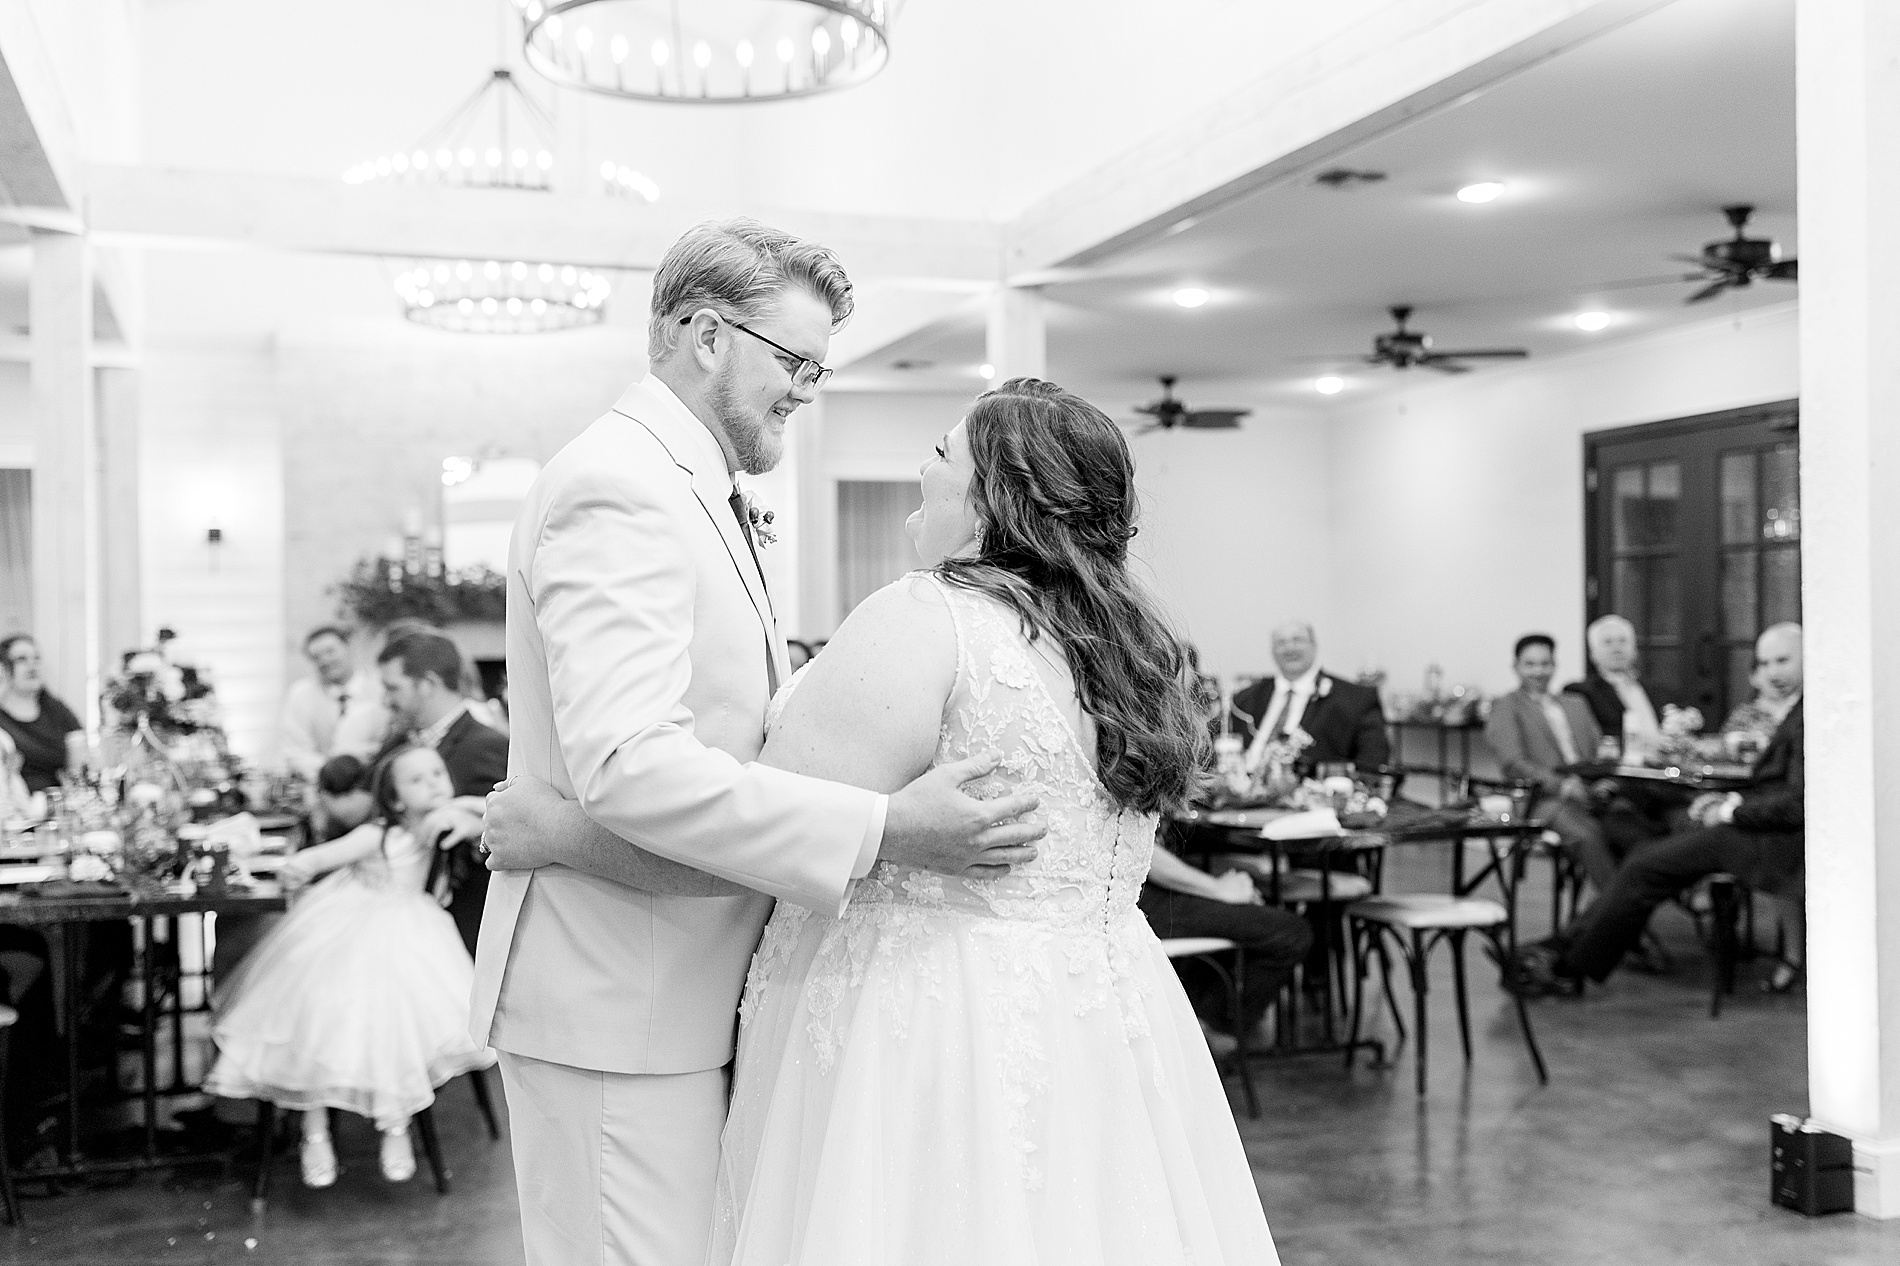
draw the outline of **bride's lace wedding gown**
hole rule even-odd
[[[1058,691],[1069,694],[1002,603],[931,578],[956,622],[958,666],[935,757],[939,765],[990,749],[1006,758],[986,795],[1021,786],[1038,794],[1049,829],[1035,861],[999,881],[977,881],[877,864],[836,920],[781,902],[766,929],[748,975],[710,1260],[716,1266],[1011,1266],[1016,1263],[1241,1264],[1278,1262],[1224,1091],[1189,1003],[1136,902],[1154,847],[1157,817],[1120,809],[1101,785]]]

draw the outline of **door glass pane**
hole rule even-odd
[[[1762,597],[1761,608],[1763,622],[1770,624],[1800,620],[1800,561],[1798,548],[1784,547],[1762,551]]]
[[[1646,609],[1644,590],[1644,568],[1642,560],[1618,559],[1614,564],[1614,577],[1610,607],[1612,611],[1625,617],[1640,631],[1646,627]]]
[[[1681,468],[1677,462],[1651,464],[1648,469],[1648,503],[1649,537],[1646,543],[1655,546],[1673,545],[1677,541],[1678,508],[1681,496]]]
[[[1723,454],[1720,471],[1721,541],[1727,545],[1752,543],[1756,539],[1757,525],[1756,478],[1757,454],[1751,451]]]
[[[1613,501],[1614,549],[1619,552],[1647,544],[1643,531],[1642,517],[1644,505],[1644,470],[1639,465],[1616,469],[1613,478]]]
[[[1762,538],[1772,540],[1798,540],[1800,535],[1800,513],[1798,475],[1798,450],[1795,444],[1781,444],[1762,454],[1762,499],[1763,503]]]
[[[1752,646],[1730,646],[1728,650],[1728,662],[1726,698],[1730,709],[1754,697],[1754,691],[1749,682],[1755,658]],[[1719,724],[1722,718],[1708,717],[1710,725]]]
[[[1684,693],[1681,671],[1682,665],[1681,651],[1672,648],[1646,650],[1643,655],[1641,666],[1642,675],[1645,680],[1673,694],[1680,695]]]
[[[1730,638],[1753,638],[1758,632],[1756,625],[1757,599],[1757,551],[1752,549],[1726,551],[1723,558],[1722,585],[1723,634]]]
[[[1658,556],[1649,561],[1649,598],[1646,623],[1637,621],[1638,632],[1646,638],[1675,640],[1681,636],[1681,595],[1677,559],[1673,556]]]

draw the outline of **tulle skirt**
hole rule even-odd
[[[1112,926],[1070,929],[898,905],[827,919],[782,904],[761,946],[748,987],[709,1258],[710,1266],[1035,1266],[1118,1264],[1129,1266],[1272,1266],[1278,1259],[1219,1074],[1172,968],[1141,915],[1129,909]]]
[[[473,966],[448,913],[416,888],[349,869],[328,876],[308,890],[219,991],[214,1035],[220,1054],[204,1089],[224,1097],[264,1099],[288,1109],[335,1107],[371,1118],[382,1129],[393,1128],[433,1101],[435,1087],[464,1072],[493,1065],[493,1054],[471,1042],[467,1030]]]

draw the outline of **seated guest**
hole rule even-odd
[[[1377,691],[1328,674],[1317,668],[1317,642],[1311,624],[1291,620],[1275,628],[1270,637],[1277,672],[1276,676],[1256,682],[1233,696],[1233,720],[1247,748],[1248,769],[1258,769],[1268,743],[1278,741],[1297,728],[1311,737],[1313,743],[1301,753],[1298,764],[1303,773],[1325,763],[1349,762],[1366,771],[1388,763],[1389,745],[1382,708]]]
[[[1556,667],[1554,638],[1535,632],[1517,640],[1513,664],[1520,688],[1493,701],[1484,734],[1507,778],[1536,784],[1547,799],[1550,829],[1556,832],[1568,853],[1583,869],[1599,892],[1607,888],[1617,864],[1594,812],[1593,791],[1577,774],[1558,771],[1594,757],[1601,731],[1586,701],[1576,694],[1553,695],[1549,689]]]
[[[333,625],[314,629],[305,640],[305,653],[315,671],[315,677],[299,679],[286,691],[280,718],[280,754],[291,772],[313,780],[324,763],[333,755],[350,754],[366,760],[382,746],[389,724],[383,707],[381,684],[372,672],[356,668],[349,631]]]
[[[17,633],[0,642],[0,729],[5,729],[21,759],[21,775],[29,792],[39,792],[60,786],[60,775],[70,767],[68,736],[83,731],[80,722],[69,707],[45,688],[40,652],[33,637]]]
[[[1749,678],[1749,683],[1756,693],[1752,698],[1736,706],[1722,724],[1720,732],[1725,736],[1742,734],[1753,735],[1764,745],[1772,737],[1794,702],[1794,698],[1781,696],[1768,679],[1763,666],[1757,662]]]
[[[1591,623],[1585,633],[1591,665],[1583,680],[1566,685],[1564,693],[1577,695],[1588,704],[1602,734],[1618,740],[1623,755],[1638,759],[1661,748],[1664,718],[1677,709],[1674,700],[1656,686],[1640,679],[1635,630],[1626,618],[1608,614]],[[1677,787],[1628,785],[1609,803],[1600,808],[1600,816],[1612,853],[1620,858],[1645,841],[1668,833],[1681,823],[1681,811],[1688,799]]]
[[[1775,894],[1798,888],[1804,873],[1804,731],[1801,701],[1802,653],[1800,625],[1780,624],[1765,631],[1757,641],[1757,657],[1776,690],[1794,700],[1742,792],[1703,794],[1689,808],[1692,826],[1646,846],[1628,859],[1605,891],[1565,931],[1545,941],[1521,947],[1506,966],[1505,986],[1521,994],[1575,994],[1583,977],[1602,982],[1629,951],[1637,947],[1654,908],[1712,873],[1729,872],[1757,890]]]
[[[1621,615],[1606,615],[1592,622],[1585,631],[1590,667],[1584,678],[1563,688],[1586,701],[1602,734],[1618,739],[1625,753],[1655,752],[1662,743],[1664,718],[1676,705],[1677,700],[1640,678],[1635,627]]]
[[[395,745],[413,744],[435,749],[447,767],[456,797],[477,800],[471,809],[479,815],[484,809],[483,799],[507,774],[508,738],[478,718],[462,690],[465,663],[453,641],[437,632],[415,632],[386,644],[378,660]],[[473,956],[490,875],[470,840],[452,851],[449,864],[450,912],[468,950]]]
[[[1314,936],[1304,920],[1292,912],[1263,904],[1249,873],[1236,869],[1217,876],[1195,868],[1158,843],[1138,903],[1158,938],[1220,937],[1232,940],[1246,951],[1240,1022],[1243,1033],[1257,1026],[1289,971],[1306,957]],[[1195,980],[1195,964],[1183,964],[1184,982],[1204,1023],[1222,1032],[1231,1032],[1234,1024],[1215,979]]]

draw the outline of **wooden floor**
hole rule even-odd
[[[1878,1223],[1849,1214],[1810,1220],[1768,1202],[1768,1116],[1805,1110],[1803,1000],[1759,995],[1751,978],[1721,1020],[1707,1016],[1706,964],[1680,912],[1666,910],[1655,924],[1678,961],[1667,978],[1621,973],[1581,1002],[1540,1001],[1532,1011],[1553,1077],[1549,1088],[1538,1087],[1493,972],[1473,954],[1476,1057],[1468,1074],[1460,1059],[1447,963],[1433,981],[1433,1078],[1426,1098],[1414,1096],[1409,1050],[1392,1069],[1345,1072],[1335,1057],[1262,1063],[1263,1119],[1240,1126],[1286,1266],[1570,1266],[1659,1263],[1719,1266],[1843,1266],[1900,1262],[1900,1222]],[[298,1185],[293,1155],[280,1156],[271,1207],[254,1217],[244,1175],[201,1168],[47,1198],[28,1188],[24,1228],[0,1229],[0,1261],[47,1266],[118,1266],[246,1262],[333,1266],[510,1266],[521,1262],[507,1144],[488,1141],[466,1086],[452,1085],[438,1106],[455,1191],[439,1198],[424,1178],[393,1188],[377,1176],[373,1132],[350,1121],[337,1135],[344,1171],[336,1187],[318,1193]],[[1443,890],[1444,853],[1417,848],[1393,859],[1389,890]],[[1542,904],[1530,894],[1525,925],[1540,932]]]

